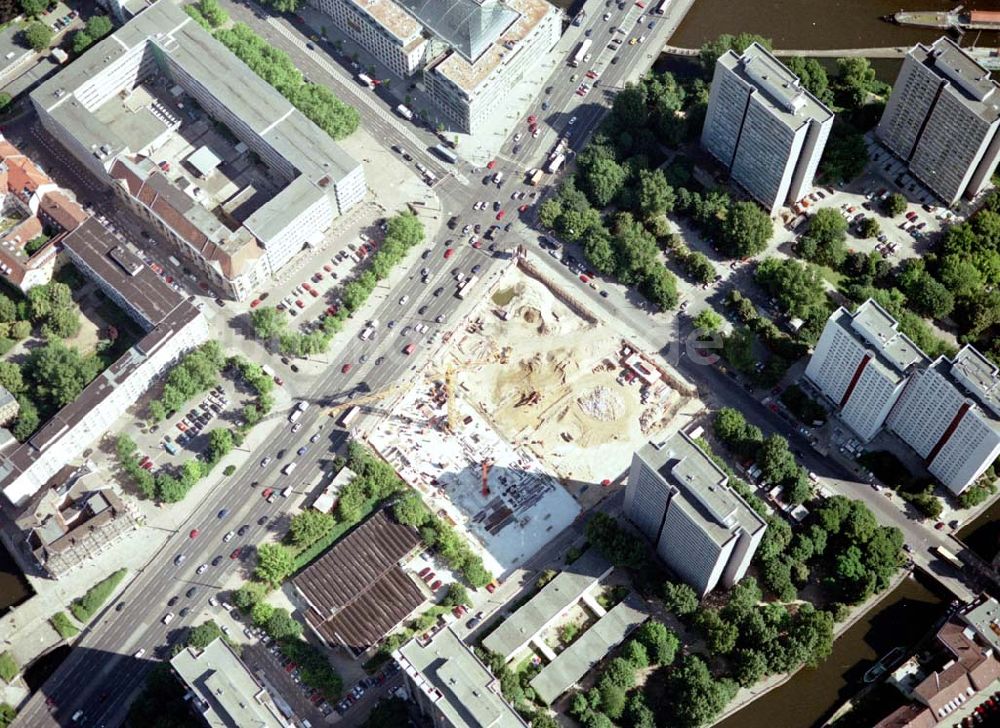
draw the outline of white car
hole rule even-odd
[[[409,300],[409,296],[407,295],[403,295],[399,300],[399,305],[405,305]]]
[[[610,19],[611,15],[611,13],[609,12],[604,14],[603,19],[604,21],[608,21]]]
[[[230,634],[230,630],[227,625],[223,624],[220,628],[223,633],[227,636],[231,635]]]
[[[535,131],[532,132],[532,136],[533,138],[537,138],[540,134],[540,128],[536,127]]]
[[[260,467],[265,467],[270,463],[272,459],[269,457],[265,457],[261,460],[260,465]]]
[[[520,141],[522,137],[522,133],[518,132],[514,137],[513,139],[514,143],[516,143]]]
[[[575,124],[577,120],[577,117],[574,116],[573,118],[572,116],[568,122],[568,125],[571,126]]]
[[[294,433],[298,432],[301,428],[301,423],[296,423],[291,427],[291,432]]]
[[[224,537],[224,542],[229,542],[235,535],[235,531],[230,530]]]
[[[316,433],[310,438],[310,442],[313,443],[317,442],[320,438],[320,434]]]
[[[210,566],[207,563],[200,565],[196,571],[196,574],[200,575],[203,574],[208,568]]]
[[[135,659],[139,659],[143,657],[145,653],[145,648],[141,648],[133,654]]]

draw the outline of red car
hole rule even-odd
[[[147,460],[141,467],[147,471],[151,471],[154,465],[153,461],[151,460]]]
[[[444,253],[444,259],[448,259],[453,256],[454,252],[454,248],[447,248]]]
[[[302,288],[308,291],[312,291],[312,286],[307,282],[303,282],[302,284]]]
[[[264,499],[268,499],[274,492],[273,488],[267,488],[262,491],[262,496]]]
[[[535,115],[530,115],[527,119],[527,123],[531,126],[535,125],[537,122],[537,116]]]
[[[284,381],[281,377],[276,375],[274,378],[275,383],[279,385],[279,386],[283,386],[284,385]]]
[[[190,539],[195,539],[199,535],[200,531],[197,529],[193,529],[189,534]]]
[[[481,241],[477,239],[476,241],[472,243],[472,247],[476,249],[481,249],[482,247],[482,243]]]
[[[296,299],[295,303],[298,308],[302,309],[306,308],[304,302],[300,299]]]
[[[430,583],[436,576],[435,572],[431,571],[428,572],[428,573],[422,576],[422,579],[426,582]]]
[[[243,547],[237,547],[230,555],[230,560],[235,560],[239,558],[241,554],[242,548]]]
[[[323,269],[328,273],[333,271],[333,268],[331,264],[324,264]]]
[[[495,582],[491,582],[485,586],[486,590],[491,594],[495,592],[497,586]]]
[[[441,580],[437,580],[431,584],[431,590],[434,592],[438,591],[443,585],[442,581]]]
[[[178,422],[177,424],[176,422],[176,427],[183,432],[187,430],[188,429],[185,423],[183,422]]]
[[[319,282],[324,279],[323,278],[323,274],[322,273],[317,271],[315,275],[313,277],[313,281],[318,283]]]
[[[415,344],[411,343],[407,344],[405,348],[404,346],[403,352],[406,356],[412,354],[415,349]]]
[[[429,567],[424,567],[418,574],[421,578],[425,577],[431,570],[431,568]]]
[[[496,216],[496,220],[502,220],[505,215],[505,210],[500,210],[497,214]]]
[[[320,294],[316,289],[312,288],[310,290],[309,288],[309,293],[314,297],[319,297]]]
[[[519,213],[523,213],[527,211],[529,209],[529,205],[527,204],[523,204],[525,205],[521,205],[518,209]]]
[[[589,280],[588,276],[580,274],[579,279],[584,283],[589,283],[590,278]]]
[[[496,160],[494,159],[495,160],[490,160],[487,164],[487,169],[491,170],[495,168],[496,164]]]
[[[459,618],[468,611],[464,605],[457,605],[451,609],[456,618]]]
[[[250,308],[255,308],[259,306],[261,302],[259,299],[254,299],[250,304]]]
[[[335,316],[337,314],[337,310],[339,310],[334,306],[330,306],[326,308],[326,313],[331,316]]]
[[[342,366],[341,371],[344,375],[345,374],[349,373],[352,367],[351,363],[346,363]]]

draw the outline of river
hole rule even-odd
[[[695,4],[670,40],[671,45],[681,47],[697,47],[723,33],[751,32],[772,39],[775,47],[782,49],[835,49],[904,46],[936,40],[944,31],[897,26],[879,19],[900,10],[947,10],[958,4],[931,0],[808,0],[696,0]],[[997,47],[1000,43],[1000,34],[993,32],[979,34],[970,32],[961,44]],[[968,0],[962,3],[966,8],[997,10],[997,0]]]
[[[29,583],[22,574],[17,565],[2,543],[0,543],[0,616],[6,614],[10,609],[24,601],[31,596],[33,592]]]

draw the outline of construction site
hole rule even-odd
[[[693,393],[676,374],[623,339],[621,335],[522,261],[505,269],[488,294],[430,356],[421,380],[401,389],[402,395],[368,433],[368,442],[414,487],[420,491],[434,511],[469,532],[481,547],[487,567],[502,574],[523,563],[576,518],[582,508],[591,506],[623,482],[634,451],[645,442],[664,438],[677,411],[697,406]]]

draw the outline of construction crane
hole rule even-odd
[[[413,381],[406,381],[408,382],[397,383],[378,391],[352,399],[345,401],[330,408],[328,412],[330,417],[336,417],[343,411],[355,406],[363,405],[383,399],[393,394],[409,388],[413,385]]]
[[[482,495],[485,497],[490,495],[490,490],[488,484],[488,472],[493,463],[488,459],[484,459],[481,464],[482,482]]]
[[[455,377],[458,371],[485,364],[494,363],[500,357],[494,350],[489,357],[477,360],[464,362],[459,364],[449,363],[445,368],[443,375],[438,372],[427,372],[428,376],[441,378],[444,383],[444,392],[446,399],[448,430],[453,433],[457,433],[461,426],[455,399]]]

